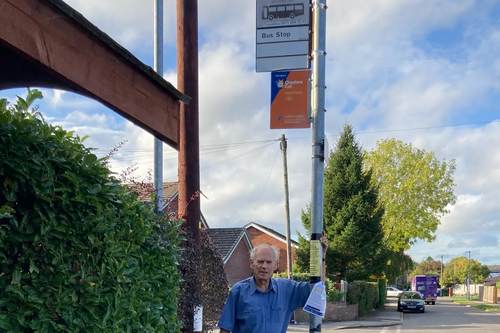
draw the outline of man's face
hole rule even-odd
[[[258,248],[255,254],[255,260],[250,259],[250,263],[255,277],[263,280],[267,280],[271,279],[273,272],[276,270],[277,266],[273,251],[268,247]]]

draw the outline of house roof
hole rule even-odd
[[[500,276],[496,277],[494,277],[486,278],[482,281],[485,282],[500,281]]]
[[[242,238],[244,239],[250,249],[252,248],[252,245],[245,228],[211,228],[207,230],[211,239],[215,242],[219,249],[224,260],[225,264],[237,246]]]
[[[144,201],[150,201],[151,195],[152,190],[153,192],[153,184],[146,184],[139,183],[135,184],[125,184],[132,192],[136,192],[139,196],[139,200]],[[178,182],[163,182],[163,200],[167,202],[174,198],[178,193]]]
[[[178,194],[178,182],[164,182],[163,185],[163,197],[167,199],[167,198],[170,199],[174,197]]]
[[[163,199],[164,203],[163,210],[168,206],[168,204],[178,196],[178,182],[163,182]],[[145,186],[140,183],[138,184],[125,184],[132,192],[137,192],[139,200],[145,202],[149,202],[151,198],[151,192],[153,189],[152,184],[148,184]],[[209,226],[203,214],[200,211],[200,219],[203,227],[208,229]]]
[[[500,265],[489,265],[487,266],[491,273],[500,273]]]
[[[286,236],[282,234],[277,232],[274,230],[254,222],[251,222],[244,226],[245,229],[248,229],[249,227],[253,227],[277,239],[285,243],[287,242],[287,240]],[[298,248],[299,244],[291,238],[291,246],[295,248]]]

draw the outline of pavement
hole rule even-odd
[[[371,312],[369,316],[359,318],[353,321],[346,321],[336,322],[326,321],[322,323],[321,330],[323,332],[332,332],[338,330],[371,327],[385,327],[398,325],[402,323],[404,314],[396,311],[397,302],[397,298],[392,299],[388,299],[388,302],[385,307]],[[286,333],[309,332],[309,323],[303,323],[299,324],[290,324]],[[219,329],[215,329],[212,333],[219,333]]]
[[[454,303],[454,301],[465,301],[465,298],[464,298],[442,297],[444,298],[439,298],[439,300],[447,302],[451,302],[451,303],[460,305],[468,307],[471,307],[475,305],[486,305],[497,308],[500,308],[500,304],[493,304],[489,302],[482,301],[476,300],[471,300],[466,303]],[[493,312],[500,315],[500,311],[495,311]]]
[[[321,332],[332,332],[337,330],[346,329],[377,327],[386,327],[400,325],[403,321],[403,313],[397,312],[396,308],[397,304],[397,298],[389,298],[385,307],[371,312],[369,316],[359,318],[353,321],[329,322],[323,322],[321,328]],[[309,332],[309,323],[292,325],[291,323],[288,328],[287,333],[305,332]]]

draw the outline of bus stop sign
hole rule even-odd
[[[256,72],[268,72],[284,70],[310,69],[310,29],[311,17],[310,0],[257,0],[256,17]]]

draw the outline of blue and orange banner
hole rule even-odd
[[[283,129],[306,128],[310,128],[309,117],[309,86],[308,81],[311,70],[305,70],[303,71],[283,71],[271,73],[271,101],[270,124],[270,129]]]

